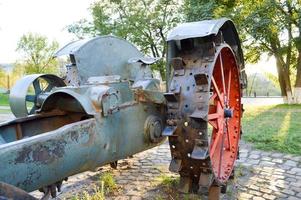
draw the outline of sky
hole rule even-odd
[[[61,47],[76,38],[65,29],[66,26],[83,18],[87,18],[90,16],[88,9],[93,0],[16,0],[0,0],[0,63],[11,63],[21,56],[15,52],[18,40],[20,39],[22,35],[28,33],[28,32],[37,33],[47,36],[50,40],[54,39],[58,41]]]
[[[50,40],[54,40],[58,41],[61,47],[73,40],[76,39],[74,35],[69,33],[66,29],[66,26],[71,24],[83,18],[91,19],[91,17],[88,9],[94,0],[15,0],[0,0],[0,63],[14,63],[16,60],[21,58],[21,55],[16,52],[17,43],[21,36],[29,32],[41,34],[47,36]],[[274,59],[268,59],[264,55],[260,62],[254,65],[248,64],[246,69],[248,73],[261,73],[267,71],[277,75]]]

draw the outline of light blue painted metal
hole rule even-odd
[[[222,19],[212,20],[205,20],[201,21],[184,23],[177,26],[170,31],[167,36],[167,41],[176,40],[181,40],[189,38],[193,38],[202,37],[208,36],[212,34],[216,35],[224,24],[230,20],[226,18],[220,18]]]
[[[69,85],[63,87],[53,88],[49,92],[37,97],[41,102],[41,106],[37,109],[35,114],[7,122],[0,125],[0,182],[4,182],[28,191],[32,191],[47,186],[52,186],[69,176],[88,170],[92,170],[97,167],[129,156],[160,144],[166,138],[161,135],[165,125],[165,100],[159,86],[161,81],[153,78],[149,65],[157,59],[144,59],[141,53],[132,45],[124,40],[111,36],[104,36],[82,41],[71,43],[58,52],[57,56],[67,53],[74,62],[72,67],[76,67],[81,81],[79,86]],[[29,82],[27,77],[19,81],[20,85],[25,84],[26,90],[29,83],[44,75],[33,75]]]
[[[63,48],[56,53],[56,56],[66,55],[70,55],[71,61],[73,61],[76,66],[78,70],[80,82],[82,84],[86,83],[88,79],[93,76],[101,76],[120,75],[122,80],[127,79],[135,79],[136,74],[139,70],[131,66],[133,65],[127,62],[132,58],[137,58],[143,57],[142,53],[134,46],[128,42],[120,38],[113,36],[102,36],[91,39],[73,42]]]
[[[163,122],[162,114],[153,106],[140,103],[132,103],[134,104],[125,105],[117,112],[104,118],[97,116],[93,118],[66,125],[58,129],[14,142],[8,143],[0,146],[0,157],[1,161],[0,166],[0,180],[7,183],[14,185],[27,191],[32,191],[36,189],[56,182],[74,174],[89,170],[93,170],[97,167],[128,156],[152,147],[158,144],[145,140],[144,123],[149,115],[153,115],[158,116]]]

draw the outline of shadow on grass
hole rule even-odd
[[[280,104],[282,105],[266,106],[259,106],[255,107],[247,106],[245,110],[243,121],[243,134],[242,138],[246,141],[254,143],[255,147],[263,150],[272,151],[276,151],[284,153],[288,153],[301,155],[301,105],[292,105]]]

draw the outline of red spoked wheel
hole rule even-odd
[[[240,98],[241,96],[239,74],[238,67],[233,53],[229,47],[224,47],[220,50],[215,63],[211,79],[211,84],[210,88],[211,94],[209,105],[208,121],[212,128],[209,150],[213,174],[214,174],[217,181],[224,184],[229,178],[233,169],[235,160],[236,160],[238,152],[238,145],[240,137],[241,109],[241,102]]]

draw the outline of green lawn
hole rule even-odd
[[[255,147],[263,150],[274,151],[301,155],[301,105],[288,105],[282,104],[284,105],[260,106],[245,106],[245,110],[243,118],[243,139],[249,142],[254,143]]]
[[[7,94],[0,94],[0,106],[9,106],[9,95]]]

